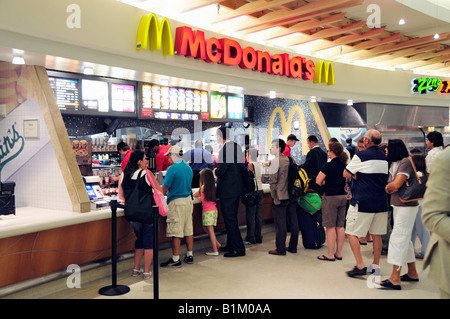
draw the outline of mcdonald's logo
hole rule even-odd
[[[274,124],[275,119],[277,114],[280,116],[281,126],[283,136],[288,136],[291,132],[292,123],[294,115],[298,113],[300,125],[300,130],[302,145],[302,154],[304,155],[308,153],[309,149],[307,145],[304,141],[306,140],[308,136],[305,116],[303,110],[297,105],[290,110],[287,120],[286,119],[284,111],[281,107],[276,107],[273,111],[270,117],[267,131],[266,148],[267,154],[271,145],[272,137],[272,132]]]
[[[174,55],[174,49],[173,38],[170,24],[167,18],[164,17],[160,22],[154,13],[152,13],[142,17],[139,24],[136,42],[136,49],[141,50],[145,49],[156,50],[161,50],[161,46],[162,47],[164,55]],[[148,46],[149,41],[150,45]]]
[[[319,61],[317,61],[315,65],[315,76],[313,82],[314,83],[326,83],[329,85],[335,85],[335,81],[334,70],[332,63],[333,62],[327,62],[323,60]]]
[[[208,63],[220,63],[224,65],[237,66],[243,69],[264,72],[275,75],[286,76],[292,78],[299,78],[305,80],[313,80],[313,83],[326,83],[329,85],[335,85],[334,71],[332,63],[321,60],[316,63],[303,57],[297,56],[291,59],[287,53],[270,55],[268,52],[256,50],[251,47],[242,48],[238,42],[227,38],[218,39],[214,38],[206,39],[203,31],[193,31],[188,27],[178,27],[176,31],[175,44],[169,20],[165,17],[160,21],[154,13],[142,16],[139,24],[136,41],[136,50],[143,50],[147,49],[154,50],[162,50],[164,55],[172,55],[176,54],[203,60]]]

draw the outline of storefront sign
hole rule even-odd
[[[11,128],[6,131],[6,135],[4,135],[0,141],[0,172],[5,165],[16,157],[21,153],[24,148],[25,141],[23,137],[17,131],[15,127],[17,123],[14,123]]]
[[[449,92],[450,90],[450,81],[443,81],[442,79],[434,78],[416,78],[411,81],[412,88],[411,86],[411,91],[414,93],[427,94],[425,93],[437,92],[440,94],[445,94]]]
[[[290,58],[288,53],[270,55],[268,52],[257,50],[251,47],[242,48],[238,42],[231,39],[225,38],[218,39],[213,37],[206,40],[204,32],[199,30],[194,31],[189,27],[185,26],[176,28],[175,43],[173,40],[170,24],[167,18],[163,18],[160,22],[156,17],[154,13],[142,17],[139,25],[136,42],[136,49],[163,50],[163,55],[181,55],[203,60],[209,63],[218,63],[233,66],[238,66],[243,69],[247,69],[294,78],[301,78],[304,80],[314,80],[314,83],[326,83],[329,85],[335,85],[333,66],[331,62],[319,61],[316,66],[313,61],[299,56]]]

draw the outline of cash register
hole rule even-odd
[[[91,205],[91,209],[96,209],[104,207],[108,207],[109,205],[110,198],[105,197],[100,185],[100,177],[98,176],[86,176],[84,177],[83,177],[87,193],[90,200]]]

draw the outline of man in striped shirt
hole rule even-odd
[[[388,165],[385,154],[377,148],[381,141],[381,134],[376,130],[371,129],[366,132],[364,138],[366,150],[356,153],[344,171],[343,176],[346,178],[353,178],[355,181],[355,188],[352,194],[351,204],[348,210],[347,215],[346,234],[348,235],[349,243],[357,263],[353,270],[347,272],[348,276],[353,277],[365,275],[367,272],[361,253],[358,237],[364,237],[369,231],[373,239],[373,253],[374,257],[372,265],[378,266],[381,254],[382,246],[382,242],[381,235],[386,234],[387,228],[388,199],[385,189],[388,179]]]

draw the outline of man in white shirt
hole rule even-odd
[[[443,149],[443,137],[441,133],[436,131],[435,131],[428,133],[426,137],[427,138],[426,143],[427,148],[430,150],[427,156],[426,157],[426,161],[427,173],[430,174],[431,170],[431,166],[433,161],[437,154],[439,154]]]

